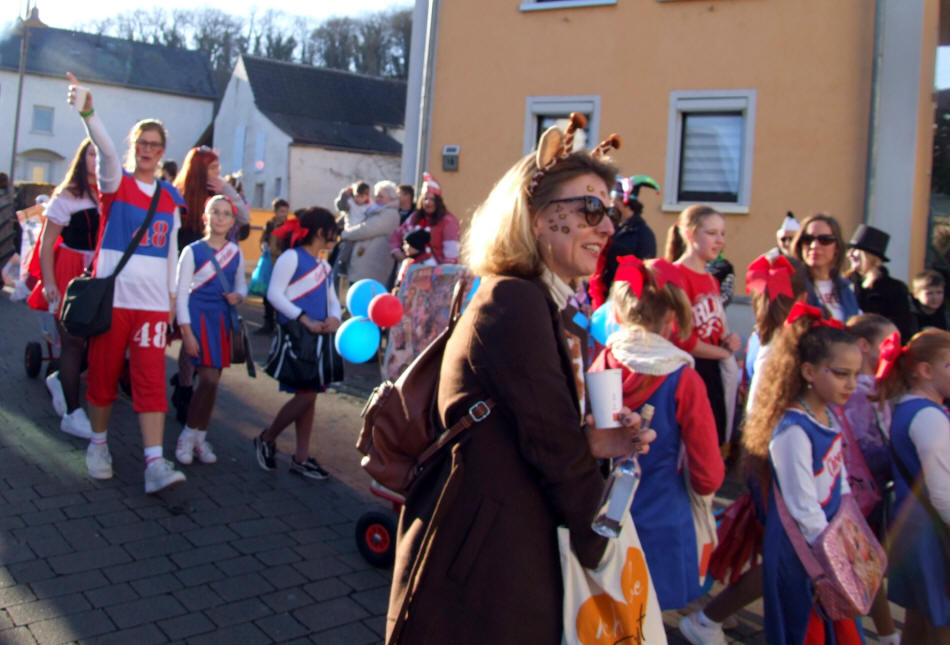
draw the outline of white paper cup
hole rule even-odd
[[[596,427],[601,428],[619,427],[622,423],[614,417],[622,409],[622,369],[608,369],[602,371],[586,373],[586,385],[588,390],[592,413],[595,420]]]

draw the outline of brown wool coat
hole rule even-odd
[[[560,644],[562,627],[562,588],[556,528],[560,523],[569,527],[574,548],[584,566],[596,566],[607,543],[589,528],[605,484],[582,430],[575,385],[558,312],[546,289],[537,282],[508,277],[483,278],[481,284],[448,343],[441,371],[438,407],[444,427],[454,424],[474,402],[490,396],[497,404],[487,419],[473,426],[443,458],[424,471],[411,490],[400,517],[399,536],[387,628],[388,643],[448,645]]]

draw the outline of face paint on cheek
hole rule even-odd
[[[557,225],[551,225],[550,228],[551,231],[556,232],[559,230]]]
[[[587,185],[587,191],[591,193],[595,192],[595,187],[591,185]]]
[[[586,223],[581,222],[581,223],[578,224],[578,229],[584,229],[588,227]]]
[[[562,234],[570,234],[570,228],[567,226],[562,226],[560,230]]]
[[[566,218],[567,216],[566,214],[562,213],[557,217],[562,220]]]

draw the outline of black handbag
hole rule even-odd
[[[331,383],[343,380],[344,373],[343,360],[335,346],[335,332],[312,334],[299,320],[290,320],[279,325],[264,366],[265,372],[280,382],[296,389],[309,389],[318,386],[325,387]]]
[[[231,349],[230,360],[231,364],[238,364],[245,363],[248,375],[252,378],[256,378],[256,373],[245,323],[234,307],[228,304],[228,309],[230,321],[230,345]],[[231,293],[232,289],[215,257],[212,248],[211,262],[225,294]]]
[[[71,280],[65,291],[60,317],[62,325],[70,335],[87,338],[99,335],[109,330],[111,326],[115,280],[140,242],[153,219],[162,190],[160,184],[156,183],[155,190],[145,219],[133,237],[112,274],[106,277],[93,277],[86,273]]]

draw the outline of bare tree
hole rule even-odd
[[[353,19],[346,17],[335,17],[327,20],[314,30],[312,37],[318,58],[324,66],[336,69],[349,70],[353,69],[357,43],[356,25]]]
[[[389,25],[390,33],[388,53],[389,59],[387,69],[392,76],[405,80],[408,76],[409,61],[412,37],[412,11],[409,9],[395,10],[389,14]]]

